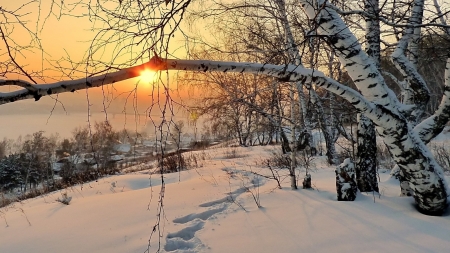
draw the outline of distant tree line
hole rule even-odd
[[[86,127],[79,127],[73,130],[71,138],[60,138],[58,134],[47,136],[41,131],[21,137],[16,140],[4,139],[0,142],[0,191],[9,191],[15,189],[25,194],[29,191],[49,191],[70,185],[96,179],[104,175],[113,174],[118,171],[117,165],[111,157],[115,154],[114,146],[122,142],[132,142],[139,134],[132,134],[124,130],[116,132],[108,122],[95,122],[93,128]]]

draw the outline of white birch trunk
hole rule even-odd
[[[414,67],[417,68],[418,59],[419,53],[419,45],[421,37],[421,26],[413,28],[412,35],[408,46],[409,48],[409,60]],[[422,23],[423,14],[424,10],[424,0],[415,0],[411,15],[409,22],[409,24],[414,25],[421,25]]]
[[[430,93],[425,81],[418,72],[416,67],[418,52],[418,44],[420,40],[420,28],[414,28],[410,27],[406,29],[405,33],[399,42],[395,50],[391,56],[391,60],[402,74],[405,81],[404,84],[407,86],[402,88],[403,98],[403,103],[407,105],[413,105],[412,110],[408,115],[408,118],[414,126],[418,124],[425,110],[430,98]],[[411,16],[408,23],[412,25],[418,25],[422,23],[424,3],[424,0],[415,0]],[[407,53],[406,53],[409,44],[410,56],[408,60],[407,56]]]
[[[285,0],[275,0],[281,20],[280,20],[284,29],[286,41],[286,49],[291,59],[295,65],[302,66],[301,57],[294,39],[290,25],[287,17],[285,4]],[[304,124],[303,124],[308,134],[311,136],[311,125],[312,125],[307,117],[307,109],[305,99],[303,92],[303,85],[300,83],[296,83],[297,91],[299,95],[299,102],[300,108],[302,112],[302,116]],[[312,147],[314,145],[311,143],[307,144]]]
[[[356,179],[359,191],[364,192],[379,191],[378,187],[376,157],[377,149],[375,127],[372,121],[363,114],[358,114],[357,137],[357,151],[355,165]],[[373,60],[378,68],[380,67],[380,54],[381,50],[380,45],[380,22],[371,18],[365,18],[366,26],[366,52]],[[377,16],[379,9],[379,0],[365,0],[364,4],[364,8],[366,12],[373,16]]]

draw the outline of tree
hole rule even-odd
[[[0,158],[2,158],[6,156],[7,155],[10,144],[10,140],[9,140],[5,138],[1,141],[0,142]]]
[[[182,134],[184,131],[184,122],[181,120],[173,124],[173,126],[171,130],[172,139],[174,140],[177,146],[177,149],[180,149],[181,147],[181,138]]]
[[[357,144],[357,160],[355,166],[356,178],[358,189],[362,192],[379,191],[378,186],[376,155],[377,148],[375,128],[373,122],[363,114],[358,114]],[[365,35],[366,41],[366,51],[368,56],[372,58],[378,68],[380,68],[381,55],[380,40],[380,21],[373,18],[365,18],[367,31]],[[364,9],[368,15],[376,17],[379,13],[379,0],[366,0],[364,3]]]
[[[347,100],[354,105],[356,109],[375,123],[377,132],[381,136],[412,190],[419,210],[428,214],[442,214],[447,205],[447,185],[441,168],[425,145],[441,131],[450,117],[450,59],[447,63],[445,91],[441,104],[434,114],[420,122],[428,98],[426,84],[414,66],[406,56],[406,47],[415,34],[415,29],[423,25],[421,15],[424,1],[414,1],[410,18],[406,23],[398,25],[383,18],[378,18],[397,29],[404,28],[405,32],[392,55],[399,69],[404,73],[407,87],[412,92],[406,100],[406,104],[401,103],[386,83],[373,59],[363,51],[360,43],[339,14],[348,15],[330,2],[302,0],[299,3],[316,29],[307,36],[322,38],[332,48],[360,92],[345,86],[316,69],[307,69],[301,65],[278,65],[251,63],[225,62],[202,60],[174,60],[155,56],[147,63],[108,74],[42,86],[37,86],[24,82],[2,81],[4,83],[21,85],[24,89],[20,92],[2,94],[1,103],[11,102],[18,99],[35,98],[45,95],[103,85],[136,76],[133,72],[142,68],[164,71],[170,70],[197,71],[244,72],[273,76],[284,82],[298,82],[309,88],[313,85],[327,90]],[[365,16],[373,17],[364,11],[350,12]],[[176,10],[183,10],[188,5],[184,5]]]

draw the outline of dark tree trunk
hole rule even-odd
[[[366,117],[361,113],[358,118],[358,122],[357,139],[358,143],[357,150],[357,160],[355,166],[356,178],[358,189],[362,192],[369,192],[374,191],[378,192],[377,168],[376,163],[376,137],[375,128],[373,122]]]
[[[357,139],[358,142],[355,169],[358,188],[361,192],[379,191],[378,187],[376,159],[376,153],[377,149],[376,142],[376,136],[375,127],[372,121],[362,114],[359,114],[358,120]],[[373,18],[365,18],[367,31],[365,36],[366,40],[366,51],[369,57],[371,57],[379,70],[380,67],[380,54],[381,50],[380,45],[380,21]],[[379,15],[379,0],[364,0],[364,8],[366,12],[374,16]]]
[[[310,174],[306,174],[302,183],[303,185],[303,189],[308,189],[312,188],[311,180],[311,176]]]

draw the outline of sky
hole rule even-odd
[[[102,26],[99,22],[92,20],[87,16],[88,10],[77,0],[70,0],[64,1],[66,9],[60,12],[59,1],[55,1],[52,6],[52,1],[25,0],[3,1],[2,6],[3,10],[12,11],[19,15],[24,27],[17,24],[11,15],[7,14],[0,18],[0,22],[11,23],[1,26],[11,46],[21,48],[13,52],[16,61],[28,72],[38,72],[44,79],[34,79],[39,83],[51,83],[56,81],[83,78],[87,67],[83,62],[91,45],[92,40],[98,33],[91,28]],[[87,115],[89,106],[91,114],[119,114],[125,112],[129,115],[136,112],[143,115],[159,116],[164,109],[166,98],[165,88],[169,88],[170,97],[178,103],[185,104],[192,102],[192,93],[176,84],[176,73],[169,74],[163,73],[150,80],[145,80],[139,77],[116,83],[108,86],[44,97],[38,102],[31,100],[20,101],[0,106],[0,115],[4,117],[10,115],[42,115],[42,119],[50,118],[50,124],[57,124],[52,116],[58,114],[65,115],[78,114]],[[169,44],[169,53],[175,58],[186,58],[186,53],[184,37],[177,31]],[[97,60],[108,62],[112,56],[117,53],[117,49],[107,45],[100,54],[96,54]],[[114,61],[118,64],[141,52],[134,52],[126,51]],[[30,43],[29,31],[36,33],[39,38],[39,43],[32,42],[33,48],[27,47]],[[4,61],[7,57],[5,44],[0,40],[0,60]],[[8,74],[6,78],[30,81],[26,77],[15,74]],[[3,132],[7,129],[16,128],[15,124],[8,124],[4,123],[0,128]],[[13,91],[16,87],[0,87],[0,92]],[[2,135],[16,137],[19,133],[3,133]],[[74,127],[80,124],[86,124],[84,121],[71,123]],[[175,108],[174,113],[179,114],[183,109]],[[25,121],[25,118],[19,120],[16,116],[15,121]],[[157,85],[153,80],[159,80]],[[71,117],[71,121],[78,117]]]
[[[27,50],[20,50],[15,56],[17,62],[28,72],[39,72],[44,76],[44,80],[36,80],[40,83],[46,83],[73,78],[81,78],[85,76],[86,66],[83,62],[91,46],[92,40],[97,34],[92,27],[105,27],[99,22],[87,17],[88,9],[81,4],[77,4],[78,0],[71,0],[65,1],[66,10],[60,11],[57,0],[52,6],[52,1],[42,1],[18,0],[2,3],[2,7],[6,10],[15,10],[27,29],[37,34],[42,52],[34,42],[34,48],[27,48]],[[89,92],[94,98],[103,97],[105,90],[114,91],[118,94],[132,90],[138,85],[138,100],[146,100],[152,92],[157,91],[151,83],[136,78],[115,84],[114,88],[94,89]],[[19,45],[23,47],[29,44],[30,40],[29,32],[21,26],[15,24],[3,26],[9,40],[10,46]],[[179,33],[175,33],[169,48],[169,53],[176,57],[185,58],[186,54],[184,39]],[[116,55],[118,49],[111,46],[105,46],[103,53],[94,55],[97,60],[109,62],[111,57]],[[80,92],[70,96],[60,95],[61,100],[85,100],[86,92]],[[119,64],[139,53],[127,51],[115,59],[115,63]],[[0,59],[5,59],[5,45],[0,43]],[[26,77],[11,73],[8,78],[16,79],[20,78],[29,81]],[[177,88],[173,81],[167,82],[167,76],[163,74],[161,78],[165,83]],[[43,103],[53,104],[54,99],[43,99]],[[7,16],[11,22],[12,15]],[[78,72],[70,71],[75,68]],[[76,66],[77,62],[83,63]],[[140,49],[137,45],[134,49]]]

